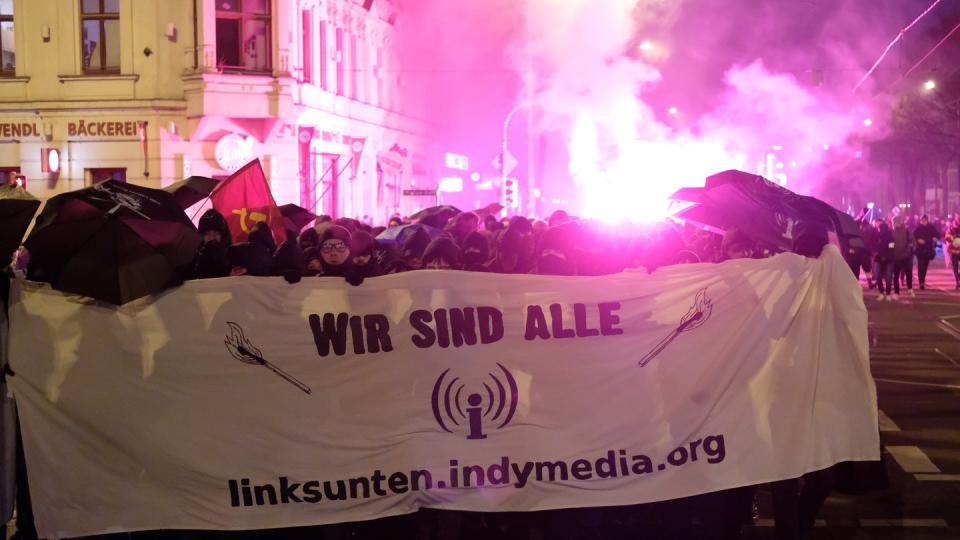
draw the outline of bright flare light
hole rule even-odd
[[[678,108],[676,107],[671,107],[668,109],[668,113],[671,115],[676,115],[678,112]]]
[[[924,83],[924,89],[928,91],[931,91],[935,89],[937,85],[936,86],[936,82],[932,80],[929,80]]]
[[[691,137],[670,138],[667,132],[641,138],[638,128],[628,121],[616,126],[604,126],[585,111],[576,120],[571,135],[569,148],[570,154],[569,171],[581,190],[581,215],[611,223],[624,222],[657,222],[669,215],[669,196],[681,187],[702,185],[708,175],[727,169],[742,169],[747,159],[730,155],[719,141],[697,140]],[[636,118],[636,104],[624,102],[617,109],[623,118]]]
[[[654,47],[654,46],[651,42],[647,41],[643,41],[639,46],[640,50],[645,51],[651,51]]]
[[[863,121],[863,124],[868,127],[871,126],[872,126],[873,122],[872,119],[868,118]]]

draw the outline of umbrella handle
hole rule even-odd
[[[310,388],[278,367],[264,360],[262,364],[276,374],[294,385],[306,394],[311,394],[312,392]]]

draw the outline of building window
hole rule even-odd
[[[233,71],[271,72],[271,50],[270,43],[271,27],[270,0],[216,0],[216,49],[218,65],[222,70]]]
[[[81,0],[81,36],[82,66],[84,72],[120,72],[120,66],[119,0]]]
[[[318,37],[319,43],[319,63],[320,85],[322,89],[329,91],[328,72],[329,66],[328,61],[329,49],[328,51],[327,28],[326,21],[321,20],[319,23]]]
[[[315,84],[313,60],[314,56],[314,49],[312,23],[312,12],[305,9],[302,13],[302,75],[303,82],[310,84]]]
[[[361,69],[358,54],[358,41],[356,35],[350,34],[349,39],[350,48],[349,52],[350,94],[350,98],[355,101],[358,100],[359,95],[358,88],[358,71]]]
[[[13,0],[0,0],[0,74],[5,75],[13,75],[15,71],[14,23],[13,16]]]
[[[335,51],[336,69],[336,89],[335,93],[344,97],[345,93],[345,46],[344,33],[342,28],[336,28],[335,39],[336,53]]]

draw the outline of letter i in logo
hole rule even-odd
[[[467,438],[472,440],[483,439],[487,437],[482,430],[482,409],[480,405],[482,401],[482,397],[475,393],[468,396],[467,402],[471,406],[466,408],[467,414],[469,418],[470,432]]]

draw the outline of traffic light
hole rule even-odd
[[[517,182],[515,178],[507,178],[503,180],[502,189],[502,199],[501,204],[506,208],[518,208],[517,191]]]

